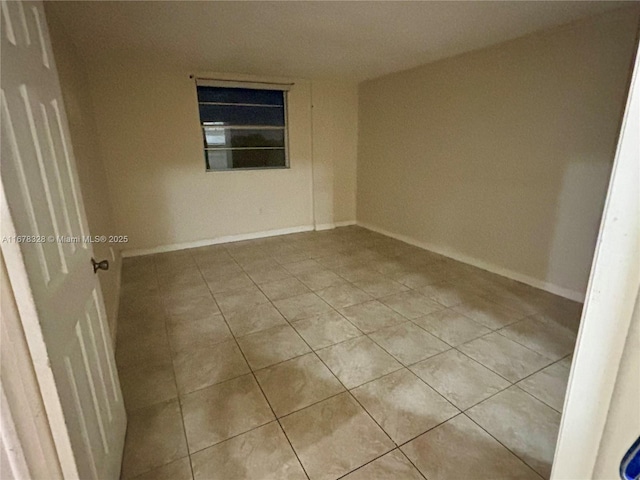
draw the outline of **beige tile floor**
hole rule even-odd
[[[581,305],[358,227],[347,227],[330,231],[297,234],[125,259],[116,356],[129,420],[122,471],[124,479],[313,479],[537,479],[549,477]]]

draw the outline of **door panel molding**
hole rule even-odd
[[[61,467],[65,478],[115,480],[119,477],[126,424],[126,418],[102,296],[91,263],[93,252],[92,244],[84,238],[89,234],[60,86],[51,46],[42,3],[38,1],[10,2],[2,0],[0,11],[3,23],[0,107],[2,111],[2,180],[0,189],[1,235],[9,238],[1,244],[3,253]],[[31,242],[11,241],[17,235],[35,237]],[[73,242],[61,241],[61,237],[72,238]]]

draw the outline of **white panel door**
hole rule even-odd
[[[89,235],[57,72],[55,67],[42,3],[8,1],[1,2],[1,109],[2,249],[17,300],[64,476],[68,478],[111,480],[119,478],[126,423],[126,419],[101,292],[91,264],[92,248],[88,242],[59,242],[57,237],[81,238]],[[16,243],[12,235],[28,236],[31,242]]]

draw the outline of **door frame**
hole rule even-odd
[[[640,284],[640,52],[636,39],[636,53],[612,171],[593,262],[563,410],[551,477],[552,480],[589,479],[593,477],[597,458],[603,438],[616,381],[622,360],[626,340],[629,334],[637,294]],[[621,459],[625,452],[620,452]]]

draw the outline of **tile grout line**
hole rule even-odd
[[[276,419],[280,425],[280,428],[282,428],[278,418],[273,410],[267,397],[259,383],[256,376],[255,377],[255,372],[259,371],[263,369],[270,368],[275,365],[286,362],[286,361],[301,357],[301,356],[306,355],[310,353],[314,353],[328,370],[335,376],[332,371],[324,362],[316,352],[323,349],[314,350],[304,338],[302,338],[295,328],[294,323],[299,320],[302,320],[314,317],[312,316],[308,317],[294,321],[291,321],[282,314],[279,309],[275,306],[274,301],[267,297],[268,302],[280,313],[288,325],[295,330],[297,334],[302,340],[310,349],[310,351],[303,354],[277,363],[260,369],[255,370],[249,365],[250,371],[254,377],[254,379],[260,388],[264,397],[271,408],[273,414]],[[538,373],[542,370],[562,361],[570,355],[570,353],[563,357],[554,361],[553,361],[545,366],[521,379],[516,382],[512,382],[509,380],[505,379],[509,384],[509,386],[492,395],[481,401],[475,404],[463,411],[463,413],[474,407],[480,403],[486,401],[492,397],[505,390],[514,386],[518,387],[518,389],[522,391],[534,399],[541,402],[548,407],[553,409],[555,412],[555,410],[544,402],[528,392],[524,390],[517,384],[526,379]],[[464,343],[468,343],[477,339],[483,337],[492,333],[497,333],[510,340],[512,340],[508,337],[507,337],[500,332],[503,329],[521,322],[535,315],[535,313],[526,316],[516,321],[511,323],[512,324],[505,325],[497,329],[490,329],[491,331],[486,334]],[[247,274],[247,270],[245,270],[244,266],[239,263],[236,257],[231,252],[229,248],[224,247],[225,253],[230,256],[234,263],[239,266],[242,271],[243,272],[248,275],[254,285],[264,294],[264,292],[260,286],[252,277]],[[441,352],[437,354],[415,363],[409,365],[405,365],[401,363],[402,367],[399,369],[389,373],[368,381],[354,388],[354,389],[371,382],[373,382],[385,376],[403,370],[401,369],[406,369],[410,371],[414,376],[415,374],[411,371],[410,367],[420,362],[436,356],[445,352]],[[413,324],[442,341],[446,344],[450,346],[457,351],[462,354],[469,358],[476,363],[478,363],[485,368],[489,368],[478,362],[462,352],[447,342],[438,337],[428,330],[415,323],[412,319],[407,318],[403,316],[405,318]],[[344,267],[348,265],[340,265],[340,264],[329,267],[324,264],[319,262],[319,263],[324,269],[332,272],[347,282],[355,288],[362,290],[362,289],[353,283],[348,280],[338,273],[332,269]],[[340,317],[345,319],[359,331],[364,335],[361,336],[366,336],[372,341],[379,347],[386,351],[386,349],[373,340],[370,336],[373,332],[368,333],[364,333],[339,311],[338,312],[337,308],[329,304],[332,310],[336,312],[340,315]],[[326,255],[312,256],[311,255],[309,259],[316,261],[319,259],[331,257],[329,256],[333,255],[344,255],[341,253],[337,253],[339,252],[346,251],[341,247],[337,247],[334,249],[332,248]],[[238,348],[242,354],[245,361],[248,364],[247,360],[244,354],[237,341],[235,333],[231,329],[227,321],[226,316],[220,309],[220,313],[224,320],[232,336],[236,342]],[[429,299],[438,303],[435,299],[423,294],[417,290],[417,288],[409,287],[407,285],[388,277],[380,272],[379,273],[385,278],[391,281],[399,283],[410,289],[407,291],[414,291],[419,294],[424,296]],[[213,297],[214,301],[219,309],[219,306],[215,297],[202,273],[202,271],[198,262],[195,262],[197,268],[201,276],[208,288],[209,294]],[[283,418],[297,412],[303,409],[311,407],[311,406],[333,397],[341,394],[345,392],[341,392],[339,393],[319,401],[295,411],[291,412],[281,418]],[[369,413],[357,400],[353,395],[350,390],[345,387],[339,379],[337,379],[338,381],[352,397],[365,412],[371,417]],[[163,297],[163,305],[165,312],[164,318],[165,328],[165,332],[169,338],[168,326],[167,322],[166,303]],[[396,260],[403,256],[409,253],[405,254],[390,256],[382,255],[391,261]],[[512,339],[513,342],[523,346],[523,347],[536,353],[539,353],[534,350]],[[490,299],[485,299],[500,306],[504,308],[510,308],[512,307],[505,306],[500,303],[493,301]],[[372,242],[368,242],[367,244],[372,246],[377,242],[381,242],[386,241],[381,239],[377,239]],[[320,298],[323,302],[328,304],[328,302],[318,295],[315,291],[311,290],[311,293],[314,293],[316,297]],[[283,242],[281,238],[278,244],[288,246],[292,244],[288,242]],[[299,281],[301,280],[294,274],[289,271],[283,267],[290,274],[292,278],[294,278]],[[430,385],[419,377],[421,381],[427,385],[435,391],[441,396],[437,390],[433,389]],[[176,391],[177,389],[177,382],[175,372],[175,368],[173,368],[174,374],[174,382],[176,385]],[[372,300],[378,300],[385,297],[385,296],[378,297],[372,296]],[[436,426],[431,428],[436,428],[443,423],[460,414],[460,412],[444,422]],[[386,435],[386,431],[372,418],[372,419],[380,428]],[[170,353],[173,365],[173,350],[170,346]],[[281,267],[287,263],[281,263],[274,259],[275,262]],[[291,443],[287,437],[290,445],[297,457],[297,454]],[[353,337],[353,338],[342,341],[337,343],[341,343],[360,337]],[[468,317],[463,314],[462,315],[474,322],[477,323],[474,319]],[[396,444],[397,445],[396,449],[398,449],[404,456],[404,452],[400,451],[400,445]],[[154,261],[154,268],[156,268],[156,274],[158,274],[155,259]],[[441,304],[444,307],[443,310],[452,308]],[[369,249],[367,246],[360,246],[359,248]],[[181,407],[180,397],[179,395],[178,400],[180,407]],[[337,344],[333,344],[324,348],[329,348]],[[195,260],[193,255],[190,251],[191,258]],[[271,259],[277,255],[270,255]],[[419,436],[427,432],[425,431],[417,436]],[[193,467],[191,464],[192,474],[193,476]],[[412,440],[410,440],[402,444],[403,445],[407,443]],[[523,461],[521,458],[516,455],[516,457]],[[247,245],[254,245],[248,242]],[[359,469],[366,464],[365,464],[357,468]],[[289,263],[298,263],[296,262],[286,262]],[[289,252],[293,255],[295,252]],[[419,288],[424,288],[424,286],[420,286]],[[186,429],[185,431],[185,440],[186,438]],[[489,432],[486,432],[494,438]],[[228,379],[224,381],[232,380],[233,379]],[[184,423],[183,421],[183,431],[184,429]],[[391,438],[391,440],[395,445],[395,443]],[[502,375],[495,373],[499,376]],[[348,248],[345,247],[348,252]],[[421,264],[420,267],[424,267]],[[258,331],[253,333],[259,333]],[[218,383],[224,383],[223,381]],[[254,427],[255,429],[260,427]],[[380,456],[386,455],[386,453],[382,455]],[[306,235],[304,238],[307,239]],[[290,278],[289,276],[285,278]],[[276,279],[272,281],[277,281]],[[262,283],[267,283],[266,281]],[[402,293],[401,291],[397,293]],[[364,303],[363,301],[359,303]],[[238,378],[237,376],[233,378]],[[370,460],[367,464],[371,462]],[[153,468],[158,468],[157,466]],[[339,239],[342,241],[342,238]],[[302,462],[299,463],[302,465]],[[377,331],[381,329],[375,330]],[[459,346],[464,344],[460,344]],[[392,357],[394,356],[390,354]],[[469,416],[465,414],[465,416]],[[506,449],[510,451],[512,450]],[[487,430],[482,429],[485,431]],[[293,247],[296,248],[296,246]],[[157,278],[156,281],[157,284]],[[182,415],[182,409],[181,412]],[[304,465],[303,468],[304,471]],[[335,242],[338,243],[340,242]],[[300,260],[303,261],[305,260]],[[389,294],[392,295],[394,294]],[[292,297],[287,297],[290,298]],[[483,298],[485,297],[480,297]],[[202,387],[205,388],[207,387]],[[193,392],[188,392],[191,393]],[[245,433],[247,432],[242,432]],[[286,437],[286,432],[285,435]],[[376,459],[372,460],[373,461]],[[345,474],[346,475],[349,473]]]
[[[562,415],[562,411],[557,409],[535,395],[521,387],[519,384],[525,380],[533,376],[554,365],[558,365],[572,354],[570,353],[541,369],[521,379],[513,384],[514,385],[537,400],[548,406],[561,415]],[[562,366],[561,366],[563,368],[567,368]],[[565,394],[566,397],[566,391]]]
[[[546,478],[541,474],[518,455],[514,451],[508,447],[498,439],[490,432],[468,415],[467,416],[466,411],[462,412],[462,414],[471,421],[482,430],[486,433],[504,448],[508,451],[523,464],[527,467],[542,479]]]
[[[518,321],[495,330],[495,332],[510,340],[515,343],[519,344],[525,348],[551,360],[550,358],[545,355],[522,343],[516,339],[513,339],[501,333],[501,331],[525,321],[531,319],[535,320],[535,318],[532,318],[539,314],[533,314]],[[569,352],[571,353],[566,354],[561,358],[563,358],[571,354],[573,352]],[[577,340],[574,340],[574,345]]]
[[[475,404],[468,408],[464,410],[458,409],[454,404],[454,408],[455,408],[461,412],[435,426],[418,435],[412,439],[400,445],[399,445],[389,437],[390,439],[396,446],[399,449],[401,445],[404,445],[410,441],[413,440],[419,436],[424,434],[440,425],[445,422],[450,420],[461,413],[463,413],[473,407],[483,402],[509,388],[510,388],[516,384],[512,382],[501,375],[496,372],[493,373],[495,373],[509,383],[509,385],[503,389],[499,390],[499,391]],[[438,391],[423,380],[417,375],[410,370],[409,366],[405,366],[402,362],[398,362],[402,365],[402,367],[394,371],[381,376],[374,379],[372,379],[362,384],[355,387],[354,388],[354,389],[366,384],[369,383],[373,382],[393,373],[395,373],[402,370],[402,369],[406,369],[418,378],[430,388],[434,391],[442,398],[450,404],[452,403],[438,392]],[[344,385],[340,379],[336,377],[337,379],[345,389],[358,404],[385,434],[386,434],[388,438],[388,434],[386,432],[380,425],[371,415],[368,411],[357,399],[348,388]],[[289,360],[291,360],[295,358],[298,358],[309,353],[315,353],[317,358],[321,359],[320,360],[331,373],[335,376],[333,372],[319,356],[317,353],[300,334],[296,331],[296,332],[300,338],[304,341],[311,350],[311,351],[301,355],[288,359],[277,363],[283,363]],[[524,317],[508,325],[501,327],[498,329],[490,329],[491,331],[487,333],[469,341],[464,343],[468,343],[470,342],[491,334],[492,333],[496,333],[503,328],[505,328],[513,324],[518,323],[528,317]],[[338,395],[345,392],[340,392],[340,393],[306,406],[302,408],[283,416],[282,418],[310,407],[316,404]],[[395,359],[396,358],[385,349],[381,346],[373,339],[368,335],[371,335],[364,332],[354,325],[357,329],[361,331],[364,334],[361,336],[365,336],[375,343],[375,344],[381,348],[388,354]],[[287,319],[268,296],[267,298],[268,300],[272,305],[282,316],[289,325],[290,326],[295,329],[295,328],[291,323],[288,318]],[[452,346],[443,340],[442,339],[443,342],[452,347],[449,349],[445,351],[448,351],[454,349],[462,354],[466,356],[476,363],[477,363],[485,368],[489,368],[484,365],[478,362],[467,355],[460,351],[455,347]],[[264,292],[260,286],[260,285],[255,282],[255,280],[249,276],[247,272],[241,264],[240,267],[249,277],[257,288],[264,294]],[[327,268],[328,271],[332,271],[332,272],[340,277],[346,282],[351,285],[353,283],[348,280],[332,270],[330,269],[332,268]],[[346,317],[332,305],[329,304],[330,307],[348,321],[350,320]],[[410,322],[415,325],[415,324],[412,320],[398,312],[394,310],[394,311],[409,322]],[[313,293],[319,298],[323,301],[328,304],[323,298],[318,295],[315,291],[311,290],[312,294]],[[428,299],[429,299],[438,303],[437,301],[428,297],[420,292],[415,292],[423,296]],[[362,302],[353,305],[357,305],[368,301],[373,300],[379,301],[378,298],[371,298],[373,299],[366,300]],[[434,335],[432,333],[423,328],[418,325],[415,326],[417,326],[428,333],[432,335]],[[436,356],[441,353],[446,353],[444,352],[439,352],[439,353],[433,356],[426,359],[420,360],[422,361],[426,360],[435,356]],[[442,310],[444,310],[450,308],[445,306],[446,305],[438,304],[444,307]],[[352,339],[348,339],[337,343],[343,343],[350,340],[353,340],[353,337]],[[337,344],[334,344],[324,348],[330,348],[336,345]],[[380,457],[385,455],[390,452],[386,452],[386,453],[375,459],[370,461],[373,461]],[[273,366],[274,365],[270,365],[268,366],[263,368],[269,368]],[[295,276],[292,274],[293,277],[298,279],[299,282],[301,280]],[[476,323],[479,323],[474,320],[471,318],[469,319],[473,321]],[[548,367],[549,365],[546,366],[540,369],[541,370]],[[532,375],[538,372],[539,370],[537,371],[532,373],[531,376]],[[409,291],[414,291],[416,290],[411,289],[411,287]],[[381,297],[379,298],[384,298],[385,296]],[[489,370],[493,372],[493,370],[489,369]],[[352,472],[348,472],[346,475]],[[390,296],[395,294],[390,294],[392,295],[387,295]],[[382,330],[380,329],[379,329],[375,331]],[[522,461],[519,456],[518,458]],[[372,333],[376,333],[374,332],[369,332]],[[354,337],[357,338],[361,338],[359,337]],[[416,363],[420,363],[421,362],[416,362]],[[387,306],[387,308],[391,308],[389,307]],[[311,318],[313,317],[309,317],[307,318]],[[303,320],[305,319],[301,319],[299,320]],[[256,332],[254,333],[258,333],[260,332]],[[465,316],[464,314],[461,315]],[[411,365],[415,365],[415,363],[414,364]],[[436,312],[431,312],[434,313]],[[269,329],[264,329],[267,330]],[[323,349],[318,349],[321,350]],[[261,370],[263,369],[258,369]],[[264,390],[263,393],[264,395]],[[265,397],[266,399],[266,394]],[[267,401],[268,403],[268,398]],[[275,411],[274,414],[275,416]],[[306,474],[306,469],[305,472]]]
[[[176,400],[180,414],[183,435],[185,443],[187,447],[187,457],[189,457],[189,466],[192,478],[193,478],[193,468],[191,464],[185,427],[184,425],[182,407],[179,396],[179,393],[173,361],[173,353],[169,341],[169,334],[167,320],[168,315],[164,299],[164,295],[161,292],[160,284],[158,280],[159,275],[155,256],[151,258],[154,272],[153,276],[153,280],[158,288],[158,295],[159,299],[162,303],[164,331],[167,339],[167,344],[169,348],[169,354],[173,376],[173,382],[176,389]],[[136,477],[165,466],[175,461],[177,461],[185,457],[181,457],[164,463],[160,465],[156,465],[149,469],[137,474]],[[132,413],[143,409],[149,407],[165,403],[169,403],[175,399],[171,398],[162,402],[153,403],[126,413]]]
[[[311,346],[297,331],[293,326],[287,317],[280,311],[276,305],[272,301],[272,306],[280,313],[290,326],[307,346],[311,351],[306,353],[313,353],[317,359],[321,362],[328,371],[345,390],[327,398],[322,399],[310,405],[308,405],[295,411],[281,417],[283,418],[306,409],[314,405],[316,405],[329,399],[336,397],[345,393],[348,393],[351,397],[362,409],[376,424],[380,429],[389,439],[394,445],[395,443],[386,432],[371,416],[367,410],[359,403],[355,397],[349,390],[328,366],[323,360]],[[301,465],[303,465],[284,428],[281,426],[280,419],[276,416],[277,419],[284,433]],[[335,308],[323,299],[316,294],[316,296],[326,303],[335,311],[340,314]],[[309,479],[309,476],[304,467],[303,468]],[[268,403],[268,397],[263,393]],[[261,290],[258,284],[256,284],[257,287]],[[347,474],[352,472],[350,470]],[[384,455],[389,452],[385,452]],[[275,416],[275,410],[274,413]]]
[[[212,296],[222,314],[222,316],[235,342],[237,347],[244,359],[256,384],[260,390],[265,401],[269,407],[275,420],[278,424],[289,445],[304,473],[308,479],[310,478],[304,466],[285,431],[282,425],[257,378],[254,369],[248,361],[235,335],[228,322],[224,313],[217,302],[217,301],[206,281],[207,287],[211,293],[211,297]],[[246,433],[260,427],[259,426],[245,432],[243,432],[239,435]],[[202,275],[199,265],[196,262],[196,266]],[[256,287],[258,286],[253,279],[249,277]],[[238,264],[243,271],[244,271],[243,265]],[[204,281],[204,275],[203,278]]]
[[[552,409],[557,413],[562,413],[557,411],[528,392],[527,392],[519,387],[517,383],[512,383],[506,387],[496,392],[480,401],[461,411],[461,412],[475,424],[493,438],[523,463],[541,477],[543,476],[515,452],[509,448],[500,441],[492,434],[467,414],[468,411],[477,406],[487,401],[501,393],[513,387],[516,387],[524,393],[527,394],[536,400],[542,403],[546,406]],[[534,375],[549,366],[549,365],[540,369],[528,376]]]
[[[344,393],[348,393],[352,399],[356,402],[365,413],[378,427],[391,442],[393,444],[397,446],[395,442],[380,425],[362,405],[348,388],[344,384],[317,353],[302,336],[298,334],[298,335],[307,345],[312,351],[308,353],[313,353],[325,367],[329,371],[345,390],[345,391],[341,392],[330,397],[329,398],[333,398]],[[287,415],[282,417],[283,418],[294,413],[299,412],[312,406],[312,405],[316,405],[329,399],[325,398],[311,405],[308,405],[298,410]],[[392,449],[375,458],[378,458],[388,453],[394,449]],[[282,314],[282,312],[274,305],[273,306]],[[352,473],[353,469],[345,474]],[[289,322],[284,315],[283,316],[287,322]],[[399,371],[403,368],[396,370]],[[358,338],[360,337],[355,337]],[[405,368],[407,367],[402,367]],[[283,430],[284,432],[284,427]],[[286,431],[285,434],[286,436]],[[306,474],[306,469],[305,472]],[[293,445],[292,446],[293,449]]]
[[[406,453],[399,447],[398,446],[398,450],[402,455],[403,457],[407,459],[419,474],[420,475],[426,480],[428,480],[426,476],[418,467],[414,462],[414,461],[410,459]]]
[[[519,323],[537,314],[536,313],[527,315],[525,312],[516,310],[511,307],[507,307],[500,304],[489,299],[487,299],[480,295],[474,295],[480,298],[482,298],[503,308],[508,308],[521,314],[525,316],[513,322],[506,325],[503,325],[495,329],[486,326],[478,322],[469,316],[462,313],[456,311],[455,312],[479,325],[489,329],[492,331],[463,343],[468,343],[479,338],[481,338],[492,333],[499,333],[504,336],[508,339],[513,341],[534,352],[537,354],[541,355],[540,353],[534,350],[529,347],[509,338],[499,332],[506,328]],[[451,310],[456,306],[467,302],[461,302],[455,305],[449,306],[449,307],[439,302],[435,299],[426,295],[418,290],[427,286],[439,283],[441,282],[436,282],[430,284],[422,285],[416,288],[410,287],[404,284],[404,286],[408,287],[409,291],[413,291],[438,304],[444,308],[430,313],[437,313],[438,311]],[[453,348],[457,348],[460,344],[456,346],[452,345],[445,341],[440,338],[425,328],[415,323],[414,319],[409,318],[398,312],[394,310],[397,314],[401,316],[428,333],[435,336],[435,337],[451,346]],[[339,273],[333,269],[337,267],[328,267],[321,264],[324,269],[333,273],[338,276],[347,283],[351,285],[360,290],[362,290],[353,282],[349,280]],[[264,294],[264,292],[261,287],[261,285],[271,281],[264,282],[258,283],[253,279],[245,268],[241,264],[237,264],[242,270],[251,280],[258,289]],[[364,303],[368,301],[380,301],[380,299],[400,293],[404,292],[397,292],[388,295],[384,295],[376,297],[373,295],[371,299],[348,306],[353,306]],[[330,307],[348,321],[365,335],[369,335],[376,332],[371,332],[367,333],[363,331],[358,327],[354,324],[346,317],[335,307],[329,304]],[[287,271],[291,276],[299,281],[301,281],[298,275],[302,275],[292,273],[287,270]],[[376,272],[389,281],[400,283],[388,277],[382,273]],[[309,293],[313,293],[323,301],[327,303],[323,298],[318,295],[316,291],[310,289]],[[292,326],[291,323],[295,323],[295,321],[290,321],[285,316],[285,320]],[[274,303],[268,296],[267,298],[271,304],[275,307]],[[286,277],[282,279],[272,280],[275,281],[284,280],[291,277]],[[292,298],[298,295],[291,296],[286,298]],[[489,293],[485,293],[485,295],[492,295]],[[340,266],[336,268],[341,268],[345,266]],[[455,283],[451,282],[451,284],[455,286]],[[278,266],[282,266],[282,264],[278,264]],[[431,314],[427,314],[423,316],[427,316]],[[305,286],[309,287],[305,283]],[[331,286],[324,288],[330,288]],[[319,257],[322,258],[327,258],[325,257]],[[259,333],[257,332],[251,332],[254,333]],[[311,318],[311,316],[306,318]],[[232,257],[234,256],[230,254]],[[303,319],[299,319],[298,321]],[[372,339],[374,342],[376,341]]]
[[[171,345],[171,336],[168,323],[166,319],[171,316],[166,309],[165,294],[160,294],[160,300],[162,301],[165,312],[165,325],[168,344],[169,342],[169,353],[170,355],[177,398],[176,399],[178,403],[185,442],[187,449],[187,457],[189,460],[189,465],[192,479],[195,479],[195,477],[191,455],[192,453],[190,449],[184,418],[184,413],[182,403],[182,397],[185,396],[181,394],[180,389],[177,383],[177,378],[174,361],[175,357],[175,353]],[[200,276],[203,276],[194,258],[192,253],[187,250],[189,256],[193,261]],[[156,274],[160,276],[157,272],[157,264],[156,267]]]
[[[474,341],[485,337],[494,333],[498,333],[497,330],[489,333],[485,334],[470,341],[452,348],[468,358],[481,365],[510,383],[514,384],[529,377],[534,374],[539,372],[544,369],[559,361],[560,360],[553,360],[541,354],[522,345],[520,345],[530,351],[539,355],[549,362],[542,367],[529,374],[522,378],[514,382],[511,380],[505,377],[488,366],[480,362],[469,355],[465,352],[459,349],[458,347],[465,345]],[[510,339],[503,335],[504,338]],[[571,355],[567,354],[566,356]]]
[[[425,476],[408,457],[404,453],[399,446],[396,445],[396,447],[389,451],[382,454],[370,460],[356,468],[336,478],[336,480],[340,480],[360,470],[376,461],[393,452],[397,450],[403,457],[407,459],[423,479],[427,480]]]
[[[188,456],[192,456],[199,453],[225,443],[228,441],[235,439],[245,434],[252,432],[268,425],[272,423],[276,423],[278,421],[274,418],[266,422],[256,426],[244,431],[234,434],[223,440],[217,441],[216,442],[201,448],[191,451]],[[251,374],[248,373],[242,376],[247,376]],[[235,378],[240,378],[239,376]]]
[[[174,354],[171,344],[169,326],[167,320],[169,315],[166,307],[165,296],[161,294],[160,298],[165,312],[165,327],[167,338],[167,342],[169,345],[169,352],[173,374],[174,383],[176,389],[177,401],[180,413],[183,434],[189,460],[189,464],[192,480],[194,477],[194,472],[189,449],[189,444],[186,430],[186,426],[184,422],[184,415],[179,387],[177,381],[177,377],[175,369]],[[156,263],[154,258],[154,265],[156,273],[156,276],[159,276]],[[192,257],[191,253],[189,256]]]
[[[516,384],[521,381],[529,377],[538,373],[546,368],[547,368],[553,364],[557,363],[566,358],[570,355],[570,353],[559,359],[554,362],[550,363],[536,371],[531,373],[531,374],[526,377],[525,377],[521,379],[517,381],[519,382],[512,382],[509,380],[505,379],[510,385],[499,391],[489,397],[488,397],[466,409],[463,411],[461,412],[468,418],[469,418],[467,414],[466,416],[465,412],[477,405],[485,401],[503,391],[514,386],[518,387],[521,390],[529,395],[533,398],[539,401],[545,405],[547,404],[538,399],[534,396],[523,390],[517,385]],[[523,317],[507,325],[506,325],[494,330],[492,329],[491,328],[491,332],[476,338],[480,338],[482,337],[490,334],[491,333],[499,333],[499,331],[510,326],[525,320],[526,319],[536,314],[532,314],[530,315],[526,315]],[[494,437],[482,427],[479,425],[478,425],[480,428],[501,444],[505,448],[513,454],[517,458],[535,473],[538,475],[539,475],[537,471],[530,466],[522,459],[517,455],[505,446]],[[464,352],[460,352],[456,347],[451,347],[463,354],[468,357]],[[522,346],[536,353],[538,353],[528,347],[527,347],[524,345]],[[479,363],[476,360],[472,359],[471,360],[477,363]],[[480,366],[481,364],[484,368],[488,368],[487,367],[483,365],[480,363]],[[476,321],[471,318],[470,319],[474,321]],[[501,376],[502,375],[498,375],[500,376],[503,378],[505,378]],[[425,383],[424,380],[420,379]],[[433,389],[438,393],[437,390]],[[475,340],[474,338],[473,340],[469,340],[471,341]],[[496,303],[498,302],[494,302],[492,303]],[[464,343],[468,343],[470,342],[466,342]],[[475,421],[473,422],[477,424]],[[427,432],[423,432],[423,434],[425,433]],[[432,388],[434,387],[429,386]],[[498,304],[498,305],[502,306],[499,304]],[[412,320],[410,319],[409,319],[410,321]],[[489,369],[489,370],[493,371],[490,369]],[[474,421],[471,419],[470,419],[470,420]],[[523,313],[525,312],[520,312]],[[519,342],[514,342],[517,343]],[[445,352],[440,352],[443,353]],[[551,408],[553,407],[548,407]],[[437,427],[432,427],[435,428]]]

